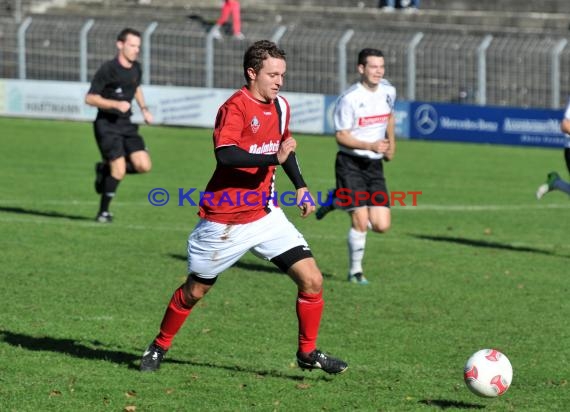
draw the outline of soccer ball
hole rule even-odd
[[[508,389],[511,384],[513,371],[509,359],[502,353],[494,349],[483,349],[474,353],[467,361],[464,368],[464,380],[468,388],[477,395],[483,397],[496,397],[504,394]]]

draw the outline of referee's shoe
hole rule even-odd
[[[109,212],[101,212],[99,213],[98,213],[95,219],[96,222],[101,223],[112,223],[113,219],[113,215]]]

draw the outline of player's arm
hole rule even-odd
[[[145,123],[149,124],[153,122],[153,117],[148,107],[146,106],[143,92],[141,86],[138,86],[135,92],[134,96],[137,103],[142,113]]]
[[[570,119],[568,118],[564,118],[561,123],[560,126],[562,132],[568,134],[570,134]]]
[[[227,167],[253,167],[270,166],[282,164],[288,159],[289,155],[293,152],[296,147],[296,141],[292,137],[281,142],[279,149],[276,154],[256,154],[248,152],[235,145],[229,145],[216,148],[215,155],[217,161],[219,165]]]
[[[92,93],[87,93],[85,99],[85,103],[91,106],[97,107],[98,109],[105,110],[117,110],[121,112],[126,113],[130,109],[131,105],[128,101],[124,101],[109,99],[105,98],[98,94]]]
[[[225,146],[215,149],[215,156],[218,164],[225,167],[258,167],[280,165],[276,152],[275,154],[258,154],[250,153],[236,146],[232,145],[230,146]]]
[[[348,148],[355,149],[372,150],[372,144],[367,142],[362,141],[355,138],[352,134],[350,130],[338,130],[335,135],[337,142],[341,145]]]
[[[335,136],[338,144],[350,149],[357,149],[370,150],[370,144],[357,139],[352,135],[351,130],[356,116],[350,103],[344,98],[340,98],[336,104],[334,114],[334,123],[336,131]]]
[[[296,189],[306,188],[307,186],[302,175],[301,171],[295,152],[291,152],[286,161],[282,165],[283,169]]]
[[[395,116],[393,112],[389,117],[388,121],[386,133],[386,137],[389,143],[389,146],[387,150],[384,154],[384,158],[387,162],[394,158],[396,150],[395,127]]]
[[[374,142],[366,142],[355,138],[349,130],[340,130],[336,132],[336,139],[339,144],[348,148],[355,149],[369,150],[378,153],[385,153],[389,146],[389,141],[385,139],[378,140]]]
[[[316,208],[314,200],[304,180],[295,152],[291,152],[288,158],[282,165],[284,170],[296,189],[296,201],[297,205],[301,211],[301,216],[306,217],[312,213],[313,213]]]
[[[85,103],[89,105],[105,111],[110,111],[115,110],[126,114],[131,108],[131,102],[105,98],[102,95],[104,90],[109,83],[111,76],[110,70],[108,64],[103,64],[97,71],[95,74],[85,97]]]
[[[336,103],[334,115],[334,123],[336,131],[335,136],[338,144],[349,149],[355,149],[368,150],[380,153],[380,150],[384,151],[387,147],[380,147],[378,142],[368,142],[355,138],[351,131],[355,126],[355,120],[357,117],[351,102],[345,98],[341,98]],[[387,142],[381,145],[387,146]]]

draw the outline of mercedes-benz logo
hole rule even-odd
[[[428,135],[432,133],[436,130],[438,123],[438,115],[436,109],[432,106],[428,104],[421,104],[416,110],[414,114],[414,119],[416,127],[419,132],[424,135]]]

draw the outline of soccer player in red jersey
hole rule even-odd
[[[219,274],[233,265],[248,251],[268,260],[290,276],[297,286],[296,310],[298,319],[298,340],[297,363],[303,369],[321,369],[328,373],[337,374],[345,371],[348,364],[317,349],[316,344],[324,303],[322,293],[323,278],[309,247],[303,236],[286,217],[273,199],[276,195],[274,185],[276,166],[281,165],[296,189],[297,204],[305,218],[315,210],[315,204],[301,173],[295,153],[296,143],[289,130],[290,111],[288,102],[278,94],[283,84],[286,67],[285,52],[272,42],[262,39],[250,46],[245,52],[243,65],[246,86],[235,92],[220,108],[217,115],[213,137],[217,165],[205,191],[209,195],[201,200],[199,212],[200,220],[190,235],[188,242],[189,275],[186,282],[175,291],[168,305],[160,327],[159,333],[143,354],[140,367],[143,372],[157,370],[173,339],[195,306],[213,286]]]

